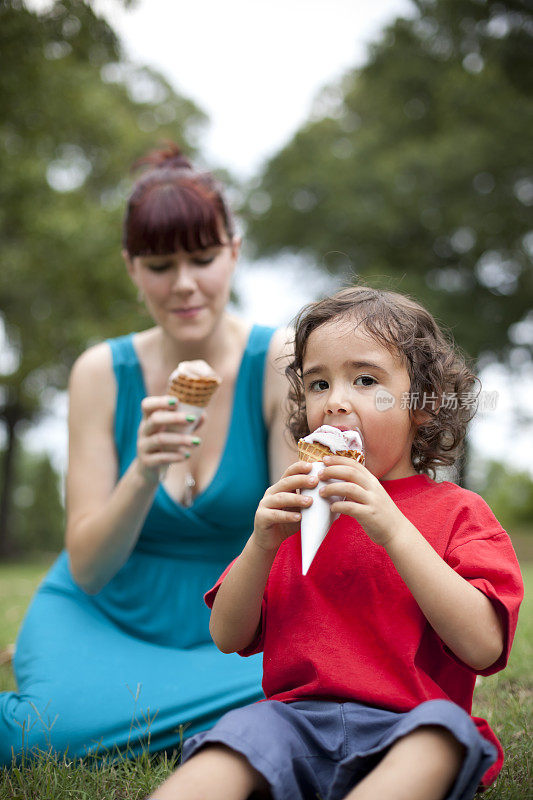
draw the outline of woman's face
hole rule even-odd
[[[167,255],[125,257],[130,276],[142,294],[147,309],[155,322],[177,341],[203,341],[213,332],[221,318],[229,298],[232,277],[240,247],[240,239],[234,239],[219,246],[215,246],[193,252],[181,251]]]

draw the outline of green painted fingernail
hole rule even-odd
[[[185,459],[191,458],[189,457],[191,456],[190,452],[186,452],[185,455]]]
[[[196,420],[196,416],[192,414],[187,414],[186,417],[186,421],[191,422],[197,421]]]
[[[177,404],[177,400],[174,398],[172,397],[168,399],[168,403],[170,406],[174,406]]]
[[[197,437],[194,437],[192,440],[192,444],[198,446],[196,445],[200,445],[201,441],[201,439]]]

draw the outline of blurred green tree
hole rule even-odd
[[[158,72],[127,62],[113,29],[81,0],[62,0],[41,14],[28,10],[20,0],[1,0],[0,5],[0,235],[2,250],[0,277],[0,377],[0,417],[4,430],[4,456],[0,494],[0,553],[10,551],[8,534],[14,484],[17,431],[21,422],[39,417],[43,387],[64,388],[72,361],[92,341],[146,325],[146,320],[141,319],[120,256],[121,219],[128,183],[126,168],[154,143],[166,139],[178,140],[187,152],[194,153],[199,128],[206,116],[190,101],[176,94]]]
[[[20,448],[17,460],[17,469],[14,481],[13,504],[11,519],[11,529],[17,533],[12,542],[12,554],[18,556],[34,552],[60,552],[64,541],[64,509],[61,496],[60,479],[47,454],[33,454],[24,448]]]
[[[491,461],[484,465],[483,476],[477,478],[475,488],[491,507],[498,519],[505,528],[512,530],[517,527],[521,530],[528,530],[533,534],[533,478],[529,473],[512,469],[499,462]]]
[[[311,117],[287,145],[269,161],[249,191],[243,212],[256,255],[272,255],[284,248],[302,253],[308,260],[349,280],[356,276],[394,286],[413,294],[450,326],[459,344],[475,358],[485,353],[487,361],[513,356],[517,363],[529,360],[533,341],[533,185],[531,139],[533,124],[533,17],[530,4],[505,0],[416,0],[411,19],[397,19],[370,52],[366,66],[350,72],[320,93]]]

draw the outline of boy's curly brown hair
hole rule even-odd
[[[353,321],[355,326],[362,325],[368,334],[391,352],[400,356],[406,365],[410,379],[411,398],[432,399],[428,406],[424,405],[425,419],[417,427],[410,456],[414,468],[418,473],[434,474],[436,466],[453,464],[460,455],[468,423],[475,413],[479,382],[454,344],[450,336],[444,334],[431,314],[413,299],[400,293],[360,286],[341,290],[332,296],[305,306],[296,319],[293,361],[285,369],[291,385],[289,396],[290,407],[289,430],[296,441],[310,432],[307,423],[302,371],[308,339],[311,333],[322,325],[338,318]]]

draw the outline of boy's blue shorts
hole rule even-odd
[[[270,787],[274,800],[314,800],[318,796],[324,800],[341,800],[369,772],[373,769],[395,741],[421,726],[436,725],[447,728],[466,750],[461,770],[447,800],[471,800],[483,775],[497,757],[495,747],[481,736],[469,715],[453,702],[433,699],[408,712],[398,713],[349,702],[309,701],[286,704],[278,701],[265,701],[227,712],[211,730],[197,734],[184,742],[183,762],[208,743],[221,743],[244,755],[252,766],[263,775]]]

